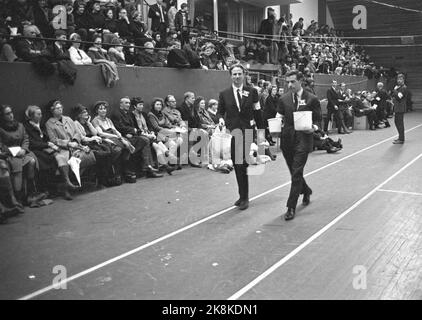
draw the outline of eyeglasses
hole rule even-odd
[[[167,102],[172,103],[176,103],[176,101],[174,100],[170,100]]]

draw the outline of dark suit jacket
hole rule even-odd
[[[160,10],[158,4],[151,5],[148,13],[148,17],[151,18],[151,30],[154,31],[154,32],[159,30],[160,23],[164,23],[166,26],[167,28],[168,24],[168,15],[167,11],[164,7],[162,8],[164,19],[164,21],[161,21],[161,17],[156,15],[156,13],[157,11],[160,15]]]
[[[193,106],[191,107],[190,107],[185,103],[187,102],[183,102],[178,109],[180,111],[183,122],[184,121],[187,123],[189,128],[197,128],[198,124],[197,125],[193,110]]]
[[[236,100],[234,95],[232,85],[229,88],[221,92],[219,96],[218,113],[219,117],[225,119],[226,127],[231,131],[234,129],[251,129],[252,127],[250,123],[254,118],[254,104],[259,101],[258,96],[257,90],[251,87],[243,86],[243,91],[240,112],[237,106]]]
[[[284,127],[282,131],[282,137],[281,142],[283,150],[284,149],[301,152],[312,152],[313,148],[313,134],[294,130],[294,118],[293,113],[295,110],[292,93],[290,92],[281,97],[278,112],[279,113],[285,116],[284,121]],[[320,122],[321,112],[321,108],[320,103],[317,97],[304,90],[302,96],[301,100],[305,100],[305,105],[300,105],[298,111],[312,111],[312,121],[316,126]]]
[[[334,108],[335,105],[339,106],[339,93],[337,92],[331,87],[328,91],[327,89],[327,99],[328,101],[327,106],[327,110],[331,112],[334,112],[335,109]]]
[[[124,136],[128,134],[130,134],[134,136],[136,135],[135,131],[135,127],[137,130],[137,124],[133,116],[132,112],[128,111],[129,112],[126,112],[119,108],[118,110],[114,111],[111,115],[111,119],[117,130]]]
[[[392,95],[394,107],[394,112],[399,113],[403,113],[407,111],[407,97],[408,93],[406,85],[403,85],[397,89],[392,91]],[[399,96],[399,93],[401,93],[402,97]]]

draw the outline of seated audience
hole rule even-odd
[[[173,158],[177,158],[177,150],[179,146],[184,142],[177,127],[171,123],[169,119],[164,115],[162,111],[164,102],[161,98],[154,98],[152,103],[150,112],[148,113],[148,117],[150,126],[150,130],[154,132],[157,137],[158,141],[162,141],[168,149],[170,154]]]
[[[25,129],[29,138],[29,148],[37,157],[39,164],[39,185],[42,191],[47,191],[49,186],[49,179],[55,175],[58,169],[63,182],[61,188],[63,191],[64,198],[67,200],[73,200],[68,190],[74,190],[78,188],[69,179],[70,169],[68,164],[69,156],[70,158],[69,150],[61,148],[57,145],[49,141],[45,126],[42,123],[42,111],[38,106],[32,105],[25,110],[26,121],[24,123]]]
[[[31,205],[32,202],[36,201],[35,196],[36,190],[35,177],[38,164],[36,156],[29,150],[29,139],[23,124],[17,121],[14,117],[13,111],[11,107],[7,105],[0,105],[0,147],[1,153],[5,155],[5,159],[10,169],[10,175],[15,195],[20,203]],[[24,184],[26,181],[26,189]]]
[[[152,165],[153,163],[149,139],[146,137],[141,135],[137,128],[137,125],[130,111],[130,97],[124,97],[120,99],[120,107],[112,112],[111,118],[118,131],[127,139],[128,139],[135,148],[135,152],[131,155],[129,164],[130,166],[130,170],[136,172],[140,164],[141,166],[141,172],[152,178],[162,177]]]
[[[17,43],[15,47],[16,51],[16,55],[22,60],[26,62],[33,62],[36,58],[47,54],[46,46],[43,40],[37,40],[37,35],[41,35],[37,27],[33,25],[24,26],[23,35],[29,38],[22,39],[17,41]]]
[[[167,95],[165,99],[164,98],[164,103],[165,105],[163,110],[162,111],[163,114],[167,117],[171,124],[178,127],[187,129],[187,125],[186,124],[182,118],[181,112],[177,109],[177,102],[174,96],[175,95]]]
[[[194,110],[194,116],[196,119],[195,121],[197,125],[196,129],[201,129],[207,132],[210,137],[213,133],[216,127],[216,125],[211,117],[208,113],[206,109],[206,102],[204,97],[199,96],[195,100],[193,108]]]
[[[110,60],[117,64],[118,65],[126,65],[125,55],[124,53],[122,44],[123,44],[122,40],[118,38],[114,38],[111,42],[113,46],[109,48],[108,55]]]
[[[118,161],[121,155],[122,149],[114,144],[111,140],[104,139],[99,136],[97,131],[90,121],[90,117],[87,109],[83,105],[79,104],[73,108],[73,117],[77,130],[81,137],[81,141],[82,145],[88,146],[94,153],[96,161],[96,174],[99,184],[103,186],[108,187],[121,184],[121,179],[117,175],[119,165]]]
[[[80,49],[81,44],[78,42],[73,42],[71,46],[68,51],[71,61],[76,65],[87,65],[92,64],[92,59],[88,56],[84,50]],[[79,34],[75,33],[74,33],[70,35],[69,40],[74,41],[81,41],[81,38]]]
[[[5,159],[8,157],[7,153],[0,149],[0,224],[5,223],[8,218],[16,214],[21,214],[25,212],[22,204],[18,202],[15,196],[11,179],[9,165]]]
[[[15,53],[12,47],[8,42],[8,36],[7,36],[9,33],[7,29],[3,27],[0,27],[0,61],[13,62],[17,60],[18,58]]]
[[[164,63],[160,61],[158,54],[154,50],[154,46],[153,42],[149,41],[146,41],[144,45],[145,49],[141,50],[138,51],[135,62],[135,65],[139,66],[164,67]]]
[[[82,144],[82,138],[73,120],[69,117],[63,115],[63,106],[60,100],[54,99],[47,104],[47,113],[51,114],[51,116],[46,123],[46,128],[49,139],[52,143],[65,150],[69,150],[71,157],[79,158],[81,160],[80,165],[80,176],[82,176],[84,171],[96,163],[95,156],[91,149],[89,147]]]
[[[95,117],[92,121],[92,124],[98,133],[99,136],[105,140],[109,140],[117,147],[121,149],[121,154],[119,158],[116,162],[115,171],[115,178],[116,184],[121,183],[121,175],[123,174],[129,182],[137,181],[134,171],[130,171],[131,164],[130,161],[130,155],[135,152],[135,147],[125,138],[121,134],[115,127],[111,119],[107,117],[108,108],[109,106],[107,101],[97,101],[94,105],[94,113]]]
[[[99,63],[104,60],[106,60],[110,61],[110,59],[108,55],[106,50],[102,48],[102,37],[99,35],[93,37],[93,46],[91,46],[88,50],[88,55],[91,59],[94,64]]]
[[[219,119],[217,114],[218,106],[218,101],[214,99],[210,99],[208,102],[207,106],[207,110],[209,115],[215,124],[217,124],[219,123]]]
[[[132,112],[135,120],[137,124],[137,128],[142,136],[147,137],[150,141],[150,143],[156,154],[159,165],[159,169],[162,171],[165,170],[170,176],[175,169],[174,167],[169,166],[169,157],[172,156],[171,163],[177,163],[177,158],[173,155],[171,155],[169,149],[164,145],[163,140],[158,140],[155,133],[149,129],[151,126],[148,115],[143,111],[144,107],[144,103],[141,97],[136,97],[131,99]]]

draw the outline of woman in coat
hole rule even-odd
[[[69,117],[63,115],[63,105],[59,100],[55,99],[50,102],[47,107],[52,116],[48,120],[46,123],[46,129],[50,141],[62,149],[69,150],[71,157],[75,157],[80,159],[80,172],[81,176],[85,169],[95,164],[95,157],[91,149],[87,146],[82,145],[82,137],[78,131],[74,121]]]
[[[36,192],[35,177],[37,166],[37,158],[29,149],[29,138],[22,123],[17,122],[14,118],[13,109],[7,105],[2,105],[0,108],[0,150],[7,156],[6,160],[10,169],[11,180],[13,185],[14,191],[19,200],[29,203],[33,202],[33,198]],[[24,181],[26,181],[26,195],[24,191]]]
[[[72,200],[69,191],[78,188],[69,180],[69,167],[68,163],[69,157],[69,150],[61,148],[50,141],[49,140],[45,127],[41,125],[42,115],[41,109],[37,106],[31,105],[25,110],[26,120],[24,126],[29,138],[29,149],[37,156],[39,164],[40,177],[39,181],[48,181],[48,177],[54,176],[57,169],[58,169],[63,182],[63,188],[64,198],[67,200]],[[39,186],[44,189],[48,186]]]

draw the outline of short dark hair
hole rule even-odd
[[[248,73],[247,72],[246,68],[241,64],[239,63],[235,64],[234,64],[230,66],[229,71],[230,75],[232,74],[232,70],[237,67],[237,68],[241,68],[244,74]]]
[[[296,78],[298,81],[302,81],[304,78],[304,77],[303,73],[297,70],[290,70],[292,71],[288,71],[285,76],[287,77],[285,78],[292,76],[296,76]]]
[[[187,7],[188,7],[187,3],[182,3],[181,5],[181,9],[183,9]]]
[[[144,103],[144,100],[140,97],[133,97],[131,100],[131,104],[134,108],[137,104],[141,103]]]

